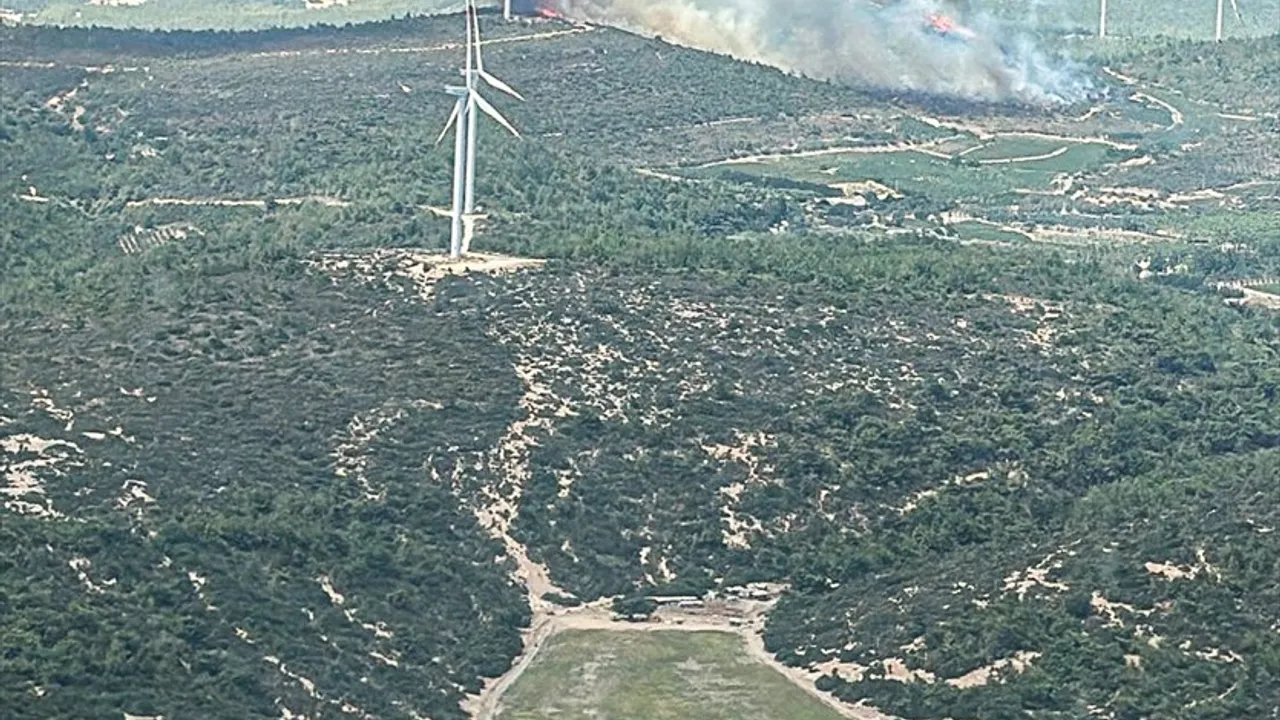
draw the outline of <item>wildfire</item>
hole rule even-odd
[[[928,16],[928,21],[935,31],[945,34],[951,32],[955,27],[955,21],[949,17],[945,16],[940,13],[933,13]]]
[[[538,3],[535,12],[537,16],[547,19],[562,20],[567,20],[566,16],[558,10],[546,3]]]
[[[931,13],[926,19],[929,29],[943,37],[956,37],[968,40],[976,38],[977,34],[972,30],[957,23],[952,17],[939,13]]]

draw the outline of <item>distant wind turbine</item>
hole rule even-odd
[[[455,144],[450,257],[455,259],[468,252],[475,207],[474,191],[478,110],[488,115],[516,137],[520,136],[515,127],[492,106],[479,92],[479,81],[521,100],[525,99],[508,85],[485,70],[482,57],[478,14],[474,0],[466,0],[466,52],[465,69],[461,70],[466,82],[464,86],[446,85],[445,91],[456,98],[453,110],[437,141],[437,146],[455,125]]]
[[[1223,38],[1225,0],[1217,0],[1215,31],[1215,42],[1221,42]],[[1100,0],[1100,14],[1098,34],[1099,38],[1107,38],[1108,0]],[[1234,15],[1240,23],[1244,22],[1237,0],[1230,0]]]

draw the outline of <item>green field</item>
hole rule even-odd
[[[974,241],[1011,243],[1016,242],[1024,242],[1028,239],[1022,235],[999,228],[988,223],[973,221],[966,221],[953,224],[952,229],[961,240]]]
[[[841,716],[791,683],[780,674],[749,658],[739,637],[728,633],[664,631],[647,632],[570,631],[554,636],[526,673],[504,695],[501,720],[573,720],[595,718],[662,720],[833,720]]]
[[[875,180],[903,193],[938,197],[969,198],[1009,193],[1017,189],[1047,190],[1058,173],[1073,173],[1101,167],[1111,156],[1109,146],[1100,143],[1066,142],[1035,138],[1001,137],[981,145],[972,145],[948,159],[916,150],[787,157],[767,161],[724,164],[685,171],[690,177],[736,179],[758,176],[765,185],[772,178],[824,185],[852,181]],[[956,149],[943,145],[931,150],[945,155]]]

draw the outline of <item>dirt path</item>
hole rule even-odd
[[[29,60],[0,60],[0,68],[31,69],[56,69],[61,68],[79,70],[89,74],[106,75],[119,72],[124,73],[132,73],[141,72],[149,74],[151,69],[147,66],[117,66],[109,64],[97,65],[62,64],[53,61]]]
[[[282,59],[328,55],[346,55],[419,54],[457,50],[463,47],[462,43],[451,42],[430,46],[416,46],[369,48],[326,48],[303,51],[293,50],[252,53],[249,57]],[[486,46],[548,40],[566,36],[581,34],[595,30],[594,26],[582,24],[569,29],[542,32],[532,34],[482,40],[481,45]]]
[[[786,159],[818,157],[843,154],[885,154],[912,151],[922,151],[938,145],[942,140],[919,144],[903,143],[869,146],[842,146],[802,151],[798,150],[723,159],[695,166],[700,169],[728,165],[760,163]]]
[[[548,594],[569,595],[554,584],[546,567],[532,560],[526,547],[511,535],[525,484],[531,476],[529,455],[531,447],[537,444],[533,431],[550,427],[555,412],[549,399],[554,397],[539,381],[538,368],[525,357],[518,355],[514,371],[525,387],[519,404],[524,416],[510,423],[505,434],[486,454],[485,463],[498,480],[482,488],[472,510],[479,524],[503,544],[507,554],[516,564],[514,575],[525,588],[531,614],[530,628],[523,633],[523,651],[510,669],[499,678],[487,681],[479,694],[465,699],[461,707],[475,718],[494,718],[499,713],[501,696],[529,665],[555,627],[551,623],[557,608],[542,598]],[[593,606],[579,610],[589,611]]]
[[[266,51],[249,54],[247,57],[284,59],[330,55],[349,55],[420,54],[458,50],[463,47],[462,43],[451,42],[428,46],[414,46],[359,48],[322,48],[303,51],[299,50]],[[150,72],[148,67],[85,66],[65,65],[52,61],[32,60],[0,60],[0,68],[51,69],[62,67],[77,67],[88,72],[108,73],[113,72]],[[550,40],[562,37],[592,32],[597,27],[587,24],[576,24],[573,28],[482,40],[482,46]]]
[[[10,60],[0,60],[0,68],[42,69],[53,69],[58,67],[57,63],[51,62],[27,60],[18,61]]]
[[[540,598],[547,593],[559,591],[549,578],[546,568],[529,560],[525,547],[503,532],[501,536],[508,553],[517,563],[517,574],[525,583],[533,616],[530,626],[522,635],[523,650],[508,671],[498,678],[486,682],[480,694],[466,697],[461,704],[463,710],[468,713],[476,720],[494,720],[502,709],[501,698],[514,682],[526,671],[549,638],[557,632],[572,626],[555,615],[555,610]],[[579,613],[597,612],[608,613],[601,608],[609,601],[600,601],[577,609]]]
[[[536,613],[529,629],[525,631],[523,636],[524,650],[507,672],[495,680],[488,682],[478,696],[468,696],[462,703],[462,709],[471,715],[474,720],[495,720],[502,710],[501,698],[507,691],[523,674],[551,636],[567,627],[549,613]]]
[[[1109,241],[1134,244],[1157,243],[1166,243],[1182,239],[1178,235],[1162,234],[1102,227],[1039,226],[1027,231],[1020,231],[1006,227],[1011,232],[1021,232],[1030,236],[1032,240],[1045,243],[1080,242],[1087,244]]]
[[[1140,83],[1135,77],[1125,75],[1109,67],[1103,67],[1101,72],[1117,80],[1123,84],[1132,86]]]
[[[1250,278],[1249,279],[1215,283],[1214,286],[1219,289],[1226,288],[1233,288],[1239,290],[1243,293],[1242,297],[1228,299],[1227,303],[1249,305],[1276,310],[1280,310],[1280,295],[1273,293],[1255,289],[1264,286],[1280,286],[1280,278],[1274,277]]]
[[[1170,114],[1170,125],[1165,128],[1166,131],[1171,131],[1184,124],[1185,120],[1184,113],[1170,103],[1154,96],[1146,92],[1138,92],[1131,95],[1131,99],[1136,102],[1140,102],[1150,106],[1155,106]]]
[[[1010,131],[996,134],[995,137],[1015,137],[1039,139],[1075,144],[1097,144],[1107,146],[1119,150],[1130,151],[1138,149],[1137,143],[1125,143],[1098,136],[1070,136],[1032,131]]]
[[[971,136],[985,143],[1002,138],[1034,138],[1074,144],[1100,144],[1122,150],[1136,150],[1136,144],[1118,142],[1105,137],[1095,136],[1072,136],[1032,131],[1004,131],[994,132],[972,124],[920,115],[909,116],[924,124],[940,129],[951,130]],[[1081,122],[1102,109],[1094,108],[1085,116],[1076,119]]]
[[[1050,152],[1038,155],[1003,158],[985,159],[977,161],[979,165],[993,165],[1012,164],[1041,161],[1056,158],[1066,153],[1069,149],[1065,146],[1056,149]]]
[[[526,483],[531,476],[529,451],[537,442],[538,432],[550,429],[563,403],[551,390],[536,359],[517,354],[514,369],[525,387],[520,403],[523,415],[512,422],[493,448],[486,452],[484,461],[495,480],[480,489],[470,502],[476,519],[495,538],[501,541],[507,554],[515,564],[513,575],[525,587],[532,620],[522,635],[523,649],[503,676],[486,681],[479,694],[466,697],[460,706],[475,720],[495,720],[503,713],[502,697],[532,664],[550,637],[563,630],[578,629],[629,631],[657,630],[716,631],[735,633],[743,638],[748,654],[782,673],[794,683],[850,720],[892,720],[868,707],[846,705],[815,687],[816,674],[784,666],[765,650],[761,635],[766,615],[781,594],[783,586],[757,588],[759,600],[750,594],[707,602],[707,607],[696,609],[661,608],[649,622],[628,622],[613,619],[609,597],[573,608],[563,608],[544,599],[549,594],[570,595],[555,585],[546,567],[530,558],[528,549],[511,534]]]
[[[260,199],[181,198],[149,198],[126,202],[125,207],[132,208],[151,206],[256,207],[265,209],[269,201],[279,205],[292,206],[312,202],[328,207],[348,207],[350,203],[342,199],[326,196],[303,196],[299,197],[277,198],[268,200]],[[59,199],[40,195],[33,191],[15,196],[20,200],[31,202],[48,202]]]
[[[887,154],[903,152],[915,152],[946,160],[969,154],[985,147],[992,141],[1004,138],[1027,138],[1060,142],[1066,145],[1079,144],[1097,144],[1125,151],[1132,151],[1138,149],[1138,144],[1121,142],[1098,136],[1069,136],[1031,131],[1008,131],[992,133],[972,126],[948,123],[921,116],[914,118],[921,121],[932,120],[935,126],[968,134],[983,142],[983,144],[962,150],[954,155],[936,150],[938,146],[953,141],[956,137],[944,138],[921,143],[904,142],[880,145],[839,146],[810,150],[796,150],[721,159],[694,166],[699,169],[730,165],[753,164],[789,159],[798,159],[848,154]],[[978,161],[985,165],[1031,162],[1055,158],[1067,152],[1069,148],[1064,146],[1045,154],[1015,158],[1003,158]]]
[[[279,205],[292,206],[312,202],[328,207],[349,207],[349,202],[336,197],[317,195],[266,199],[230,199],[208,198],[150,198],[127,202],[125,207],[132,208],[148,206],[208,206],[231,207],[252,207],[265,208],[269,202]]]
[[[950,130],[973,136],[981,140],[989,140],[995,138],[994,134],[979,126],[954,120],[950,120],[924,115],[914,115],[909,117],[931,127]]]
[[[1240,288],[1244,295],[1240,302],[1243,304],[1247,304],[1270,309],[1280,310],[1280,295],[1273,294],[1247,288]]]
[[[1155,243],[1168,242],[1181,239],[1178,235],[1145,232],[1093,226],[1085,227],[1077,227],[1062,225],[1036,225],[1029,227],[997,222],[986,218],[956,211],[942,213],[940,217],[942,224],[949,226],[964,223],[975,223],[985,225],[1007,233],[1020,236],[1031,242],[1056,243],[1068,242],[1075,243],[1096,243],[1104,241],[1111,241],[1129,243]]]
[[[656,179],[672,182],[693,182],[693,179],[680,176],[668,173],[657,171],[647,168],[636,168],[635,172],[640,175]]]

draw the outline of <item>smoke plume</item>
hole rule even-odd
[[[1042,104],[1072,103],[1085,97],[1091,88],[1085,76],[1065,60],[1051,59],[1038,50],[1033,37],[1011,33],[991,16],[980,13],[961,14],[937,0],[900,0],[881,7],[870,0],[539,0],[540,7],[579,20],[610,25],[684,45],[770,65],[811,78],[996,101],[1013,100]]]

